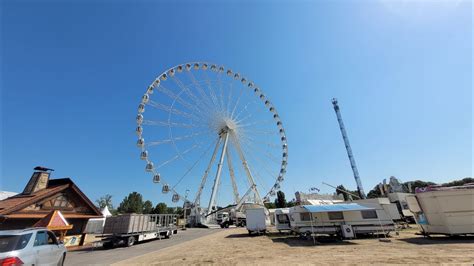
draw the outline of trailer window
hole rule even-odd
[[[362,218],[365,219],[374,219],[378,218],[376,211],[377,210],[363,210],[362,212],[361,210]]]
[[[329,220],[342,220],[344,219],[343,212],[329,212],[328,215],[329,216]]]
[[[310,213],[306,212],[302,213],[300,213],[300,220],[303,221],[309,221],[311,220],[310,215]]]
[[[288,224],[289,222],[289,220],[288,215],[284,214],[279,214],[278,216],[277,214],[277,219],[280,224]]]

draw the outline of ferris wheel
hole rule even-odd
[[[175,66],[162,73],[151,83],[142,97],[138,109],[136,132],[138,136],[137,146],[141,149],[140,158],[146,163],[145,170],[151,174],[153,182],[161,184],[162,193],[171,193],[173,203],[183,200],[195,207],[200,207],[204,196],[209,198],[206,211],[208,214],[218,206],[223,206],[229,203],[240,204],[247,202],[262,204],[270,199],[278,190],[286,172],[288,153],[286,134],[276,109],[262,90],[246,77],[223,66],[209,63],[193,62]],[[183,195],[189,191],[194,193],[194,197],[187,199]]]

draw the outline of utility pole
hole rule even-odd
[[[348,138],[340,112],[340,108],[339,108],[337,99],[333,97],[332,102],[333,106],[336,113],[337,118],[342,136],[345,144],[346,149],[349,159],[353,173],[357,186],[358,192],[361,199],[365,199],[366,197],[362,184],[351,148],[349,142]]]

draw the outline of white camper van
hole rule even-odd
[[[274,223],[275,227],[279,232],[286,231],[291,231],[290,221],[289,214],[290,213],[289,208],[283,208],[279,209],[275,209],[274,214]]]
[[[301,235],[321,234],[334,235],[340,235],[345,238],[352,238],[359,234],[388,234],[396,229],[393,221],[382,208],[379,210],[372,207],[368,207],[353,203],[348,204],[314,205],[302,205],[293,207],[289,209],[290,226],[291,230]]]

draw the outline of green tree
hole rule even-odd
[[[113,209],[112,199],[112,195],[108,194],[107,194],[96,200],[96,202],[97,206],[101,209],[105,208],[107,206],[111,212],[112,208]]]
[[[292,207],[293,207],[297,205],[297,203],[295,199],[290,200],[292,201],[287,202],[286,207],[289,207],[287,208]]]
[[[183,208],[181,207],[167,207],[166,213],[169,214],[177,214],[179,216],[183,215],[184,211],[183,213]]]
[[[117,210],[120,213],[142,213],[144,204],[143,199],[141,194],[137,192],[132,192],[126,197],[124,199],[120,204]]]
[[[265,202],[264,204],[267,209],[275,209],[276,207],[275,203],[273,202]]]
[[[161,202],[157,204],[153,211],[154,214],[166,214],[168,210],[168,208],[166,204],[166,203]]]
[[[287,206],[287,202],[285,196],[285,195],[282,191],[278,191],[277,194],[277,198],[275,200],[275,207],[278,208],[285,208]]]
[[[373,189],[368,192],[367,197],[368,198],[377,198],[381,196],[381,193],[378,185],[376,185]]]
[[[154,208],[153,209],[153,205],[151,201],[148,200],[144,202],[143,207],[143,212],[144,214],[148,214],[152,213]]]
[[[342,191],[347,191],[347,190],[342,184],[338,186],[337,185],[336,193],[337,195],[341,195],[342,194],[344,198],[345,201],[348,201],[349,199],[349,195],[346,193]]]

